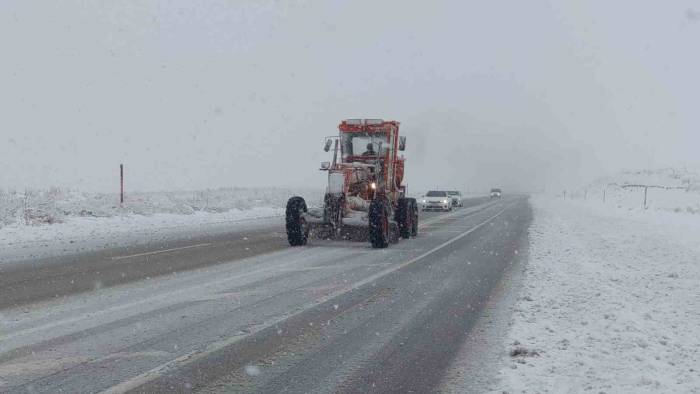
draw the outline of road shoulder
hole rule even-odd
[[[497,386],[500,392],[636,392],[700,392],[700,341],[697,329],[700,325],[700,303],[697,286],[700,281],[700,246],[688,238],[688,231],[700,232],[700,221],[693,221],[682,215],[658,217],[653,213],[639,215],[612,209],[603,209],[536,197],[533,202],[535,217],[530,233],[530,256],[524,278],[526,284],[518,297],[505,345],[497,352],[502,355],[501,381]]]

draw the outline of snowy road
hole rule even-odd
[[[304,248],[284,248],[283,233],[262,229],[239,240],[192,239],[186,243],[101,256],[107,263],[86,259],[76,263],[85,269],[72,280],[97,289],[80,288],[59,299],[47,299],[45,295],[19,297],[18,305],[0,309],[0,391],[17,392],[192,392],[424,392],[438,386],[444,373],[503,274],[510,269],[525,241],[531,214],[526,199],[513,197],[423,218],[419,237],[382,250],[372,250],[364,243],[315,242]],[[53,281],[50,275],[33,287],[68,288],[70,270]],[[69,269],[70,264],[45,263],[36,270]],[[137,270],[135,276],[120,281],[121,273]]]
[[[170,234],[158,227],[150,229],[152,235],[147,236],[148,242],[133,242],[128,238],[118,237],[107,243],[125,245],[118,247],[114,246],[91,251],[23,261],[0,261],[0,309],[24,304],[136,281],[236,260],[269,252],[288,248],[282,217],[273,217],[227,224],[227,230],[220,225],[191,227],[189,232]],[[465,199],[465,208],[485,203],[488,199],[481,197]],[[428,219],[440,213],[426,212],[421,217]],[[84,239],[82,243],[88,243],[91,239]],[[150,232],[147,227],[140,232]]]

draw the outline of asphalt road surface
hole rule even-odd
[[[302,248],[288,248],[282,226],[210,237],[205,236],[137,249],[124,248],[10,266],[3,273],[0,285],[0,392],[205,392],[320,392],[427,392],[435,389],[498,282],[526,248],[526,233],[532,213],[524,197],[506,197],[497,200],[475,199],[451,213],[422,213],[419,236],[382,250],[372,250],[368,244],[317,240]]]
[[[242,230],[235,227],[229,232],[219,233],[215,235],[203,234],[193,234],[187,238],[157,242],[137,246],[127,245],[120,247],[79,254],[25,261],[5,263],[0,268],[0,309],[19,306],[24,304],[93,290],[97,287],[107,287],[182,271],[194,269],[288,248],[284,226],[277,223],[272,227],[255,227]],[[489,201],[485,198],[470,198],[463,201],[466,208]],[[422,212],[422,218],[429,218],[439,213],[436,212]]]

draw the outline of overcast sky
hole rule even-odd
[[[401,120],[403,133],[408,136],[407,179],[410,188],[446,187],[475,190],[497,185],[507,189],[555,188],[582,183],[623,168],[647,168],[674,165],[700,166],[700,5],[695,1],[375,1],[149,1],[53,1],[5,0],[0,6],[0,188],[65,186],[88,190],[116,191],[119,162],[126,163],[127,190],[194,189],[225,186],[322,186],[324,178],[317,165],[328,157],[322,150],[323,136],[335,134],[340,119],[362,117]]]

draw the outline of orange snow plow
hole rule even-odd
[[[321,163],[321,170],[327,172],[328,183],[322,208],[311,209],[303,198],[297,196],[289,199],[286,208],[286,229],[289,243],[293,246],[305,245],[310,236],[331,239],[359,239],[369,240],[373,248],[385,248],[391,243],[417,235],[418,223],[418,207],[416,199],[406,197],[406,188],[403,184],[405,158],[398,153],[404,151],[406,139],[399,135],[399,122],[376,119],[347,119],[339,124],[339,135],[326,138],[324,150],[333,152],[332,161]]]

